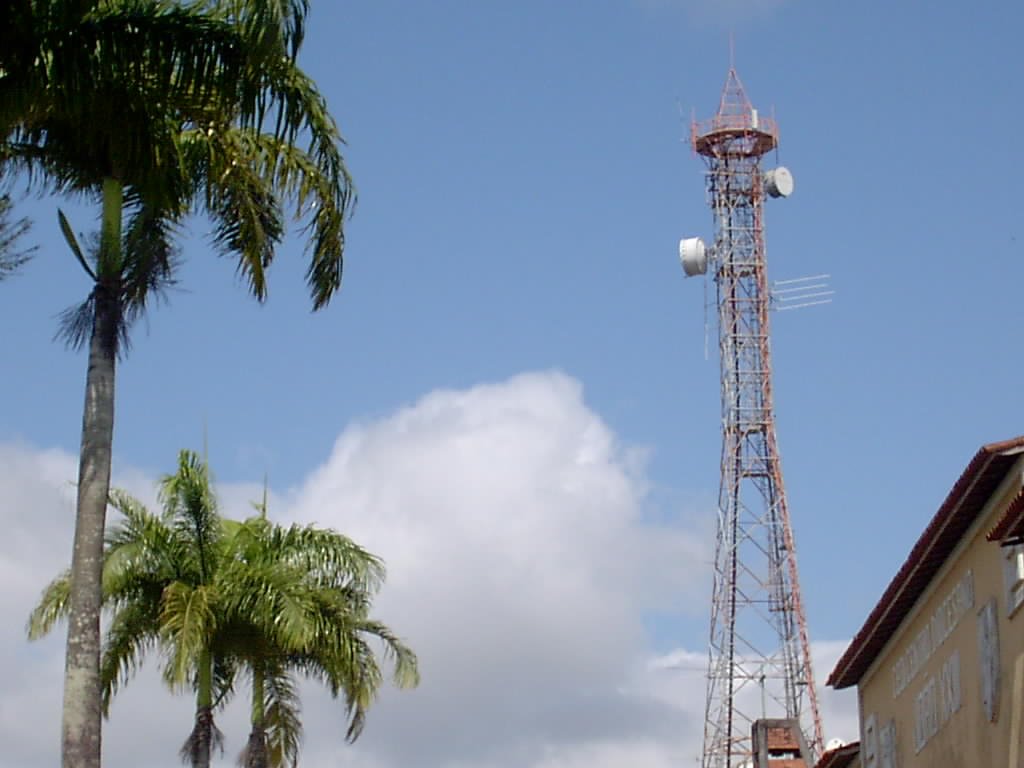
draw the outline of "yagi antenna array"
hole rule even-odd
[[[771,308],[779,311],[790,310],[831,303],[835,291],[829,288],[828,281],[831,275],[824,274],[814,276],[778,281],[774,281],[770,292]]]

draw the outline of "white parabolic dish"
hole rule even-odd
[[[766,189],[771,196],[776,198],[781,197],[787,197],[791,195],[794,189],[794,181],[791,173],[786,167],[780,166],[765,173],[765,183]]]
[[[679,255],[686,277],[704,274],[707,268],[706,249],[702,238],[688,238],[680,240],[679,247]]]

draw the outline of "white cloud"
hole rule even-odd
[[[819,701],[824,727],[826,742],[834,738],[839,738],[848,743],[859,740],[859,730],[858,707],[855,688],[836,690],[825,687],[825,681],[848,646],[849,640],[813,643],[812,653],[818,685]]]
[[[1,445],[0,450],[0,496],[3,500],[3,535],[0,539],[0,577],[4,586],[0,593],[0,610],[5,618],[0,636],[0,656],[4,683],[0,699],[0,738],[9,748],[0,759],[12,766],[53,764],[52,760],[40,761],[38,755],[52,755],[59,735],[58,724],[51,716],[60,699],[59,678],[62,667],[58,654],[62,647],[58,641],[38,647],[28,646],[24,639],[24,623],[33,602],[49,580],[70,561],[71,546],[70,527],[74,516],[74,489],[70,482],[77,468],[73,458],[57,451],[32,451],[22,445]],[[27,723],[48,723],[51,727],[26,727]]]
[[[366,733],[354,747],[343,745],[340,707],[314,687],[304,694],[307,737],[302,765],[360,768],[599,768],[623,765],[649,768],[692,763],[701,745],[704,655],[680,651],[668,656],[654,656],[643,623],[652,611],[688,609],[704,622],[704,564],[709,558],[706,528],[680,514],[671,526],[645,521],[642,453],[620,445],[606,425],[586,406],[579,383],[559,373],[539,373],[461,391],[436,391],[390,417],[345,429],[327,460],[297,488],[271,499],[271,513],[279,519],[330,524],[386,559],[390,577],[377,605],[377,615],[404,636],[420,655],[424,682],[415,692],[386,691],[372,712]],[[6,684],[0,695],[0,732],[7,745],[0,767],[32,768],[57,763],[62,642],[56,637],[31,647],[24,642],[21,622],[47,579],[67,562],[73,505],[69,484],[76,471],[72,456],[0,445],[0,487],[8,536],[0,544],[0,568],[11,586],[2,600],[10,620],[0,635]],[[191,702],[167,695],[150,669],[117,700],[104,739],[107,768],[178,765],[176,750],[190,728]],[[244,700],[219,719],[230,747],[221,764],[230,765],[246,734]],[[241,516],[260,491],[258,484],[220,488],[225,512]],[[138,475],[126,476],[135,491],[147,485]],[[840,716],[849,706],[835,703]]]
[[[628,738],[676,717],[664,704],[618,693],[645,648],[643,612],[668,605],[674,594],[680,565],[696,556],[697,541],[679,529],[652,528],[643,524],[641,490],[632,453],[622,450],[607,427],[584,405],[580,384],[560,374],[535,374],[459,392],[437,392],[383,421],[344,432],[328,461],[296,496],[290,515],[333,525],[382,555],[389,565],[389,582],[379,602],[379,614],[407,637],[420,653],[424,679],[419,690],[385,698],[359,748],[400,765],[526,765],[549,759],[558,745],[607,738]]]
[[[691,763],[679,750],[664,742],[646,741],[603,741],[548,749],[535,768],[620,768],[624,766],[644,766],[644,768],[673,768]]]

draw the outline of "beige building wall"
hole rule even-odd
[[[1024,744],[1022,740],[1022,711],[1024,690],[1024,600],[1024,557],[1019,548],[1003,548],[985,538],[1014,496],[1021,491],[1024,459],[1019,460],[858,685],[861,729],[861,765],[870,768],[1024,768]]]

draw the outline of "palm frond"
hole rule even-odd
[[[132,678],[141,664],[146,653],[156,647],[160,637],[160,604],[158,600],[138,600],[125,604],[115,612],[106,633],[100,667],[103,713],[107,716],[112,697]]]
[[[312,640],[312,628],[308,620],[314,605],[314,597],[308,584],[303,582],[301,572],[281,564],[252,562],[248,563],[226,558],[221,564],[217,582],[221,590],[221,603],[227,615],[242,618],[254,626],[267,637],[286,648],[302,648]]]
[[[375,620],[364,620],[359,623],[358,632],[378,638],[383,644],[385,655],[393,664],[393,681],[397,688],[410,688],[418,686],[420,679],[417,655],[404,642],[383,623]]]
[[[235,693],[235,681],[240,664],[239,659],[229,654],[213,653],[213,680],[214,710],[222,709],[229,704]]]
[[[120,179],[146,193],[152,202],[168,205],[188,186],[172,144],[183,121],[204,122],[208,115],[230,113],[236,101],[237,83],[255,63],[245,48],[245,37],[237,26],[216,15],[199,11],[194,4],[155,2],[99,3],[83,16],[67,20],[69,34],[55,47],[41,40],[39,54],[19,69],[20,85],[33,84],[31,101],[19,102],[12,142],[43,147],[52,158],[64,158],[68,186],[91,186],[117,168]],[[60,22],[50,18],[55,33],[60,34]],[[158,175],[163,181],[158,186],[150,183]]]
[[[30,615],[27,625],[27,632],[30,640],[36,640],[48,634],[56,623],[67,616],[70,610],[70,570],[65,570],[46,587],[41,596],[40,601]]]
[[[173,238],[177,233],[177,215],[173,212],[159,210],[143,202],[136,206],[127,225],[122,246],[125,266],[122,277],[122,289],[125,305],[125,322],[128,327],[144,315],[150,301],[162,299],[168,290],[177,283],[175,272],[180,263],[180,248],[173,244]]]
[[[383,561],[348,537],[333,530],[310,525],[293,524],[286,527],[273,524],[267,519],[265,506],[261,506],[259,515],[245,520],[234,537],[235,546],[240,548],[239,557],[250,563],[276,564],[282,563],[299,570],[303,578],[312,586],[335,589],[351,589],[370,596],[377,592],[385,579],[386,571]]]
[[[0,281],[11,276],[30,259],[37,249],[38,246],[22,247],[20,243],[31,227],[31,222],[26,218],[14,219],[12,215],[13,211],[9,195],[0,196]]]
[[[362,732],[368,712],[383,682],[383,676],[375,653],[368,640],[372,637],[381,641],[385,656],[393,665],[393,681],[398,688],[414,688],[419,682],[418,660],[414,652],[383,623],[365,618],[360,612],[353,613],[346,609],[343,603],[328,600],[321,603],[316,645],[308,652],[293,654],[290,658],[295,668],[326,685],[333,696],[343,698],[348,725],[346,738],[350,741],[356,740]]]
[[[248,282],[251,293],[260,301],[264,300],[267,292],[265,271],[273,261],[274,251],[284,235],[283,214],[276,190],[260,166],[263,159],[254,151],[246,133],[225,125],[198,137],[208,142],[209,162],[206,181],[206,209],[214,223],[214,245],[222,255],[237,257],[237,270]]]
[[[108,600],[120,600],[123,596],[134,596],[140,583],[164,584],[182,575],[180,566],[181,554],[188,545],[166,518],[149,512],[142,503],[123,491],[112,489],[110,496],[110,505],[121,514],[121,520],[108,528],[105,539],[104,592]]]
[[[74,349],[80,349],[90,340],[96,326],[96,313],[99,301],[106,300],[111,308],[117,353],[121,356],[130,349],[130,331],[134,324],[144,316],[151,302],[163,298],[169,288],[176,284],[175,271],[179,264],[179,249],[173,245],[172,239],[177,230],[177,215],[140,202],[134,205],[119,248],[120,258],[113,262],[102,262],[100,256],[102,250],[98,237],[94,235],[83,250],[63,213],[58,211],[58,217],[70,250],[94,282],[94,286],[86,300],[65,310],[59,317],[58,336]]]
[[[62,210],[58,209],[58,220],[63,235],[70,249],[82,268],[95,283],[98,279],[95,271],[88,261],[68,220]]]
[[[120,516],[120,520],[115,524],[108,527],[105,537],[106,546],[117,547],[130,543],[147,542],[156,538],[162,540],[170,535],[169,518],[150,512],[141,501],[122,489],[112,488],[108,496],[108,503]]]
[[[349,652],[347,657],[335,660],[335,664],[325,670],[328,674],[335,695],[340,691],[343,697],[348,721],[346,740],[350,743],[356,741],[363,731],[369,709],[377,695],[382,681],[379,667],[372,649],[362,637],[351,637],[347,644]]]
[[[35,191],[39,193],[53,193],[72,190],[64,188],[62,179],[66,172],[65,168],[66,164],[52,154],[44,147],[30,143],[14,140],[9,135],[6,140],[0,139],[0,178],[7,179],[16,177],[25,182],[27,191]],[[0,78],[0,111],[3,110],[3,83],[5,78]]]
[[[130,323],[125,313],[127,307],[121,296],[119,282],[116,278],[112,280],[101,280],[95,284],[85,300],[62,311],[58,316],[58,328],[54,338],[63,341],[70,349],[79,350],[91,343],[98,343],[111,350],[119,359],[130,346]]]
[[[217,502],[213,491],[211,474],[205,461],[194,451],[183,450],[179,453],[177,473],[163,477],[160,484],[160,497],[166,512],[173,518],[175,528],[192,542],[191,550],[184,555],[193,560],[202,583],[209,583],[216,570],[219,542],[222,530],[221,519],[217,512]]]
[[[318,643],[306,652],[294,653],[289,656],[289,662],[296,670],[326,686],[333,697],[341,696],[344,702],[347,725],[346,740],[355,741],[362,732],[368,712],[383,682],[382,673],[372,648],[360,634],[353,630],[353,623],[342,617],[335,617],[327,623],[330,630],[318,636]]]
[[[309,10],[308,0],[209,0],[208,5],[220,10],[241,24],[246,31],[247,39],[252,46],[260,48],[264,58],[283,53],[294,59],[304,38],[305,18]]]
[[[301,569],[317,586],[335,588],[350,586],[359,591],[370,594],[377,593],[384,580],[387,571],[382,561],[349,538],[335,531],[310,525],[304,526],[294,524],[288,528],[274,527],[270,534],[269,546],[274,558],[291,564]]]
[[[303,732],[300,716],[301,708],[297,685],[293,677],[280,667],[267,673],[264,680],[265,700],[265,723],[268,758],[268,765],[272,768],[283,768],[297,765]]]
[[[95,292],[93,290],[85,300],[62,311],[58,316],[58,328],[54,338],[62,341],[70,348],[77,351],[82,349],[90,341],[94,325],[95,311]]]
[[[166,587],[160,616],[161,640],[167,651],[167,660],[165,670],[165,679],[170,685],[179,687],[188,684],[196,659],[216,630],[216,619],[215,600],[211,589],[205,585],[192,586],[181,582],[175,582]]]
[[[280,211],[285,198],[295,203],[297,217],[308,221],[305,231],[310,237],[309,252],[310,260],[306,276],[315,310],[325,305],[340,286],[344,251],[344,224],[356,202],[355,186],[339,149],[344,140],[313,81],[284,57],[266,65],[260,85],[244,99],[235,127],[223,124],[191,135],[183,154],[201,162],[207,174],[206,183],[222,189],[207,189],[206,208],[218,226],[215,242],[224,251],[244,257],[238,264],[258,299],[264,296],[260,270],[269,263],[257,248],[241,251],[236,235],[241,232],[242,223],[232,224],[231,216],[245,215],[245,230],[264,238],[258,241],[272,243],[281,226]],[[274,111],[273,130],[265,130],[263,114]],[[274,194],[257,198],[252,192],[261,186]],[[300,136],[308,142],[304,151],[299,145]]]
[[[344,220],[349,216],[356,201],[355,187],[339,149],[343,140],[322,96],[311,79],[296,67],[284,67],[283,62],[269,72],[270,90],[279,103],[278,126],[273,135],[293,148],[300,134],[308,138],[304,157],[318,172],[308,177],[306,195],[313,193],[316,206],[310,223],[312,238],[309,249],[310,260],[306,277],[315,310],[325,306],[341,284],[344,247]],[[303,174],[307,173],[296,155],[291,158],[296,169]]]
[[[283,768],[297,765],[302,739],[301,707],[297,684],[293,676],[271,656],[253,662],[253,696],[259,696],[262,691],[262,699],[254,702],[254,711],[249,739],[237,759],[237,764],[243,768]]]

